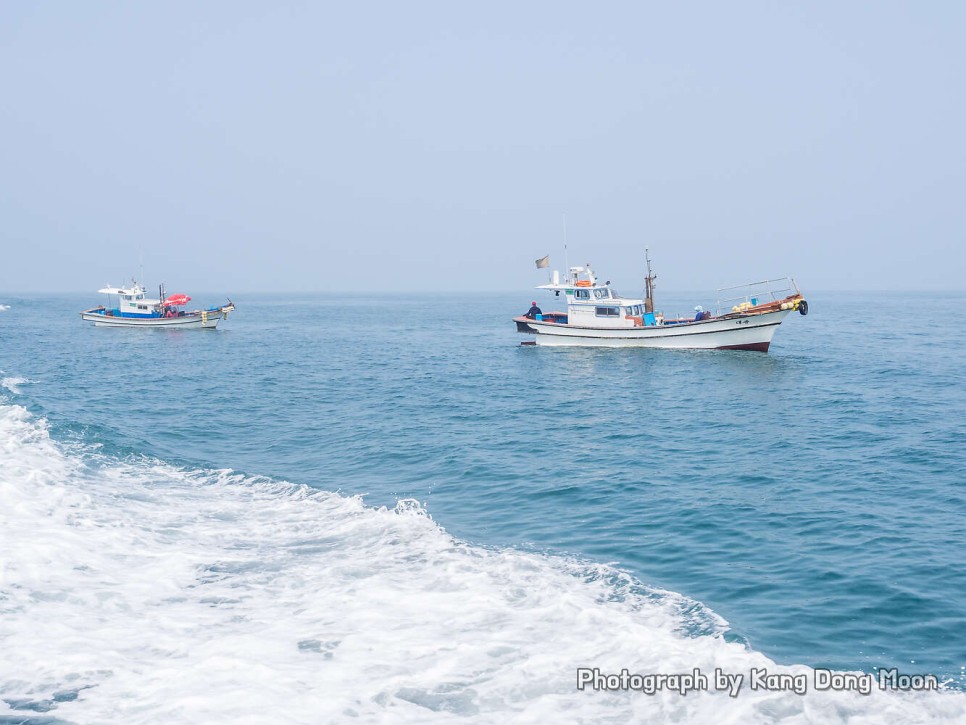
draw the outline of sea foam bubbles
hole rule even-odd
[[[419,722],[567,721],[898,722],[954,721],[966,712],[963,693],[807,692],[742,688],[734,698],[723,692],[577,690],[578,668],[645,673],[747,673],[756,667],[793,678],[815,672],[803,666],[783,667],[720,636],[725,623],[708,614],[699,615],[701,635],[692,637],[694,603],[672,593],[653,591],[613,568],[561,557],[467,544],[446,534],[416,501],[402,500],[393,508],[367,508],[361,499],[222,470],[183,470],[152,459],[114,459],[51,440],[44,422],[17,405],[0,406],[0,642],[0,717],[46,715],[78,722],[135,721],[146,722],[221,721],[328,722],[350,719]]]

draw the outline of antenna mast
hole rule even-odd
[[[656,279],[656,275],[652,274],[651,265],[649,257],[649,251],[646,247],[645,251],[646,269],[647,273],[645,279],[645,313],[654,313],[654,282]]]
[[[563,231],[564,241],[565,263],[565,269],[567,270],[564,275],[569,275],[569,259],[567,243],[567,235],[566,216],[564,213],[563,218]]]

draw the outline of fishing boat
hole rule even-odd
[[[647,272],[643,299],[626,298],[618,294],[607,281],[601,284],[589,265],[570,267],[562,282],[558,271],[552,272],[550,282],[536,287],[566,296],[566,311],[543,313],[534,305],[526,315],[514,318],[518,332],[535,336],[533,340],[521,344],[548,346],[637,347],[695,349],[745,350],[767,352],[775,332],[786,316],[795,311],[802,315],[808,314],[808,305],[792,277],[762,281],[717,290],[717,309],[713,312],[697,306],[693,317],[667,316],[654,310],[655,275],[651,271],[650,258],[645,255]],[[547,264],[545,258],[537,261],[538,268]]]
[[[83,320],[93,322],[95,326],[124,327],[144,327],[174,329],[215,329],[219,321],[227,318],[229,313],[236,308],[230,299],[225,305],[187,311],[183,308],[192,299],[184,294],[165,295],[163,285],[159,287],[159,296],[156,300],[146,297],[146,289],[139,283],[133,280],[129,287],[114,287],[109,285],[97,292],[108,295],[108,304],[89,309],[80,313]]]

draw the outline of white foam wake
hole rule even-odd
[[[99,460],[51,441],[44,425],[18,406],[0,406],[0,716],[48,715],[76,722],[335,722],[357,717],[362,721],[571,722],[954,722],[966,713],[962,693],[914,694],[743,692],[739,695],[577,691],[575,670],[582,666],[646,673],[726,670],[747,673],[753,666],[786,673],[810,672],[806,667],[781,667],[718,636],[686,637],[679,600],[641,595],[616,571],[556,557],[467,545],[445,534],[416,503],[402,502],[393,510],[366,508],[360,499],[221,472],[184,471],[160,463]]]
[[[10,305],[0,304],[0,312],[6,311],[10,309]]]
[[[19,386],[25,384],[34,382],[26,378],[18,376],[0,378],[0,387],[4,388],[15,395],[21,395],[21,390]]]

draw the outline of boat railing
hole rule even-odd
[[[790,296],[801,293],[792,277],[786,277],[743,284],[716,290],[717,302],[716,315],[731,312],[736,306],[745,305],[752,307],[770,302],[782,300]],[[723,298],[722,293],[728,294]]]

